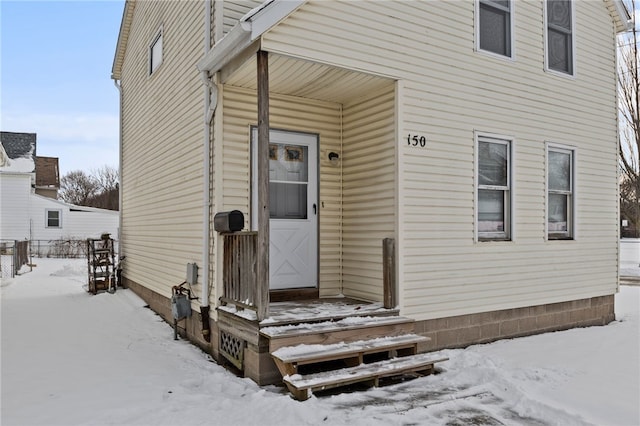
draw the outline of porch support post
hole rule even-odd
[[[395,240],[391,238],[383,238],[383,300],[384,308],[390,309],[395,308],[397,304],[396,283],[396,267],[395,244]]]
[[[259,50],[257,54],[257,94],[258,126],[257,168],[258,214],[257,266],[256,270],[257,286],[256,293],[257,315],[259,321],[269,316],[269,222],[270,218],[269,197],[269,85],[268,62],[268,52]]]

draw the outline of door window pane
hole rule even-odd
[[[274,219],[307,219],[307,195],[308,173],[308,147],[304,146],[277,144],[270,144],[269,150],[270,182],[270,217]]]

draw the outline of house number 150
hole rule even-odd
[[[408,144],[409,146],[420,147],[426,147],[426,137],[417,135],[408,134],[407,139]]]

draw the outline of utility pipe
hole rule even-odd
[[[209,281],[210,258],[209,254],[210,240],[209,234],[210,230],[210,151],[210,108],[210,82],[207,71],[201,71],[201,77],[204,83],[204,132],[203,149],[204,153],[203,164],[203,244],[202,248],[203,252],[203,271],[201,301],[201,309],[202,335],[205,341],[210,342],[211,338],[210,333]],[[211,0],[204,0],[205,17],[204,34],[204,52],[205,56],[210,50],[211,16]]]
[[[119,99],[119,149],[118,192],[118,211],[119,215],[118,220],[118,233],[117,237],[118,241],[118,254],[119,258],[123,258],[122,229],[122,202],[123,196],[122,183],[123,157],[122,136],[123,132],[122,119],[122,92],[121,81],[114,79],[114,84],[118,91]],[[120,282],[117,283],[122,286]]]

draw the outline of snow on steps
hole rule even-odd
[[[435,363],[446,361],[448,357],[438,357],[431,354],[417,354],[411,356],[395,358],[368,364],[363,364],[338,370],[306,375],[297,374],[283,377],[283,380],[294,397],[301,401],[308,399],[312,391],[324,390],[356,383],[369,381],[374,386],[378,386],[379,379],[408,373],[429,374],[433,372]]]
[[[286,364],[301,365],[339,359],[354,357],[358,357],[358,364],[363,362],[362,357],[367,354],[393,350],[410,349],[415,349],[417,344],[421,342],[426,342],[430,340],[429,338],[413,334],[406,334],[404,335],[379,338],[368,340],[363,340],[347,343],[343,342],[327,345],[300,345],[289,347],[283,347],[273,352],[272,356],[278,361]],[[287,371],[286,374],[295,374],[295,371]]]
[[[301,344],[289,347],[282,347],[272,352],[272,356],[279,370],[283,376],[283,380],[294,397],[299,400],[307,400],[311,391],[334,388],[360,382],[370,382],[377,387],[380,378],[410,373],[426,374],[432,372],[434,363],[445,360],[444,358],[435,358],[431,356],[417,355],[417,343],[428,342],[429,338],[413,334],[402,335],[330,344]],[[299,374],[298,367],[313,364],[317,367],[331,361],[340,361],[346,368],[305,375]],[[385,360],[367,363],[366,355],[376,355],[378,360],[382,356]]]
[[[406,334],[414,332],[414,320],[398,316],[374,317],[349,317],[336,321],[327,321],[312,323],[305,323],[261,328],[260,333],[269,339],[269,349],[272,353],[282,347],[293,346],[301,344],[330,344]]]

